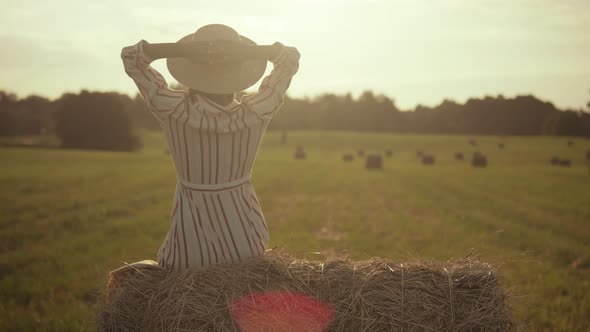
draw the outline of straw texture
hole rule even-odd
[[[298,260],[281,249],[275,249],[237,264],[218,265],[199,270],[186,271],[182,273],[169,273],[164,270],[149,268],[119,274],[112,277],[108,288],[101,300],[97,323],[99,331],[505,331],[516,329],[511,317],[506,292],[500,287],[495,269],[471,255],[461,259],[445,262],[419,262],[397,263],[379,257],[356,262],[344,257],[335,257],[322,261]],[[273,296],[290,303],[267,305]],[[290,322],[292,330],[276,323],[277,319]],[[297,322],[305,317],[309,317],[308,322]],[[295,301],[300,301],[302,305],[294,305]]]

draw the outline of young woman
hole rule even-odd
[[[251,170],[267,125],[283,103],[284,96],[293,76],[298,71],[299,55],[297,50],[277,42],[272,45],[258,45],[226,26],[217,24],[205,26],[175,43],[151,44],[143,40],[134,45],[123,48],[121,55],[126,72],[135,82],[149,109],[163,129],[177,174],[177,182],[169,231],[157,254],[158,265],[171,270],[179,271],[224,263],[238,262],[248,257],[264,253],[269,240],[268,229],[258,200],[250,180]],[[188,91],[170,90],[165,80],[150,64],[155,59],[167,58],[169,71],[182,84],[189,87]],[[274,65],[273,70],[261,83],[257,93],[243,96],[239,101],[234,98],[236,92],[242,91],[257,82],[264,72],[268,60]]]

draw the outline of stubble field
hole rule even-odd
[[[565,138],[545,137],[490,137],[371,134],[336,132],[289,132],[286,145],[280,144],[281,133],[269,132],[265,137],[253,171],[253,182],[270,230],[270,247],[281,246],[301,258],[321,259],[334,252],[345,252],[353,259],[364,259],[373,256],[387,257],[397,261],[460,258],[473,249],[484,260],[498,266],[502,284],[511,290],[515,315],[525,331],[588,331],[590,327],[590,165],[586,158],[590,140],[574,139],[574,146],[567,146]],[[97,295],[104,290],[108,272],[128,262],[154,258],[168,228],[175,183],[173,166],[161,133],[144,133],[144,150],[133,153],[67,151],[54,149],[0,148],[0,330],[35,330],[56,331],[93,330]],[[394,157],[384,157],[384,169],[376,171],[365,170],[363,159],[356,157],[356,149],[364,149],[366,153],[381,153],[388,148],[394,149]],[[477,149],[489,158],[488,168],[475,168],[470,165],[470,154]],[[436,155],[435,166],[422,165],[416,155],[416,149]],[[554,155],[571,159],[572,167],[550,166],[549,159]],[[296,161],[292,156],[297,145],[305,147],[308,157]],[[457,161],[452,157],[456,151],[464,151],[467,161]],[[344,153],[355,153],[355,160],[347,163],[341,161]],[[467,143],[471,138],[477,139],[477,148]],[[505,150],[497,147],[501,140],[506,144]]]

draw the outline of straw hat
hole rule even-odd
[[[244,90],[253,85],[261,78],[266,69],[267,61],[263,60],[248,60],[236,63],[222,64],[204,64],[194,63],[185,58],[167,58],[167,67],[173,77],[180,83],[184,85],[203,92],[219,94],[232,93]],[[250,45],[256,45],[256,43],[246,37],[240,35],[235,30],[228,26],[220,24],[210,24],[200,28],[195,32],[188,35],[180,39],[177,43],[184,43],[192,41],[202,41],[225,40],[235,41]]]

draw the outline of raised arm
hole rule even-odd
[[[241,101],[262,117],[272,117],[284,102],[284,96],[290,85],[292,77],[298,72],[300,55],[297,49],[293,47],[289,47],[277,42],[271,46],[275,49],[265,51],[262,48],[259,53],[273,64],[273,69],[270,74],[263,79],[257,93],[244,96]]]
[[[180,102],[183,96],[183,92],[169,89],[168,85],[164,77],[149,64],[154,60],[168,56],[175,56],[174,49],[168,48],[167,52],[163,52],[161,47],[152,48],[148,42],[142,40],[137,43],[123,48],[121,54],[125,70],[129,77],[133,79],[141,94],[149,108],[156,117],[160,119],[166,114],[172,111],[176,105]],[[165,53],[170,51],[170,55]],[[180,56],[180,54],[175,55]]]

